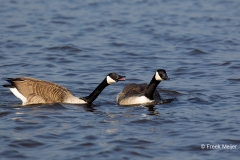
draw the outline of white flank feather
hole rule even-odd
[[[16,88],[9,88],[12,93],[18,98],[21,99],[23,104],[25,104],[27,102],[27,98],[22,95]]]

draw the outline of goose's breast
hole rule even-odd
[[[63,103],[76,104],[86,104],[87,102],[77,97],[73,96],[69,96],[65,98],[63,102]]]
[[[121,105],[132,105],[141,104],[150,103],[154,101],[152,100],[151,100],[148,98],[144,96],[139,96],[141,97],[130,97],[123,99],[118,103]]]

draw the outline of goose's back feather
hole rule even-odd
[[[53,103],[64,102],[68,103],[68,101],[70,101],[75,98],[71,92],[66,88],[55,83],[28,77],[16,77],[18,78],[8,79],[7,80],[12,86],[16,88],[18,92],[24,96],[27,100],[26,104],[46,103]]]

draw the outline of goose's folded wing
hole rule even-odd
[[[26,98],[33,94],[40,96],[46,100],[46,101],[51,100],[60,101],[65,98],[64,97],[73,95],[72,94],[67,88],[66,90],[66,88],[54,83],[46,81],[36,79],[27,77],[20,77],[12,79],[11,79],[10,83],[15,86],[18,91]]]

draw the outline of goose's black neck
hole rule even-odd
[[[104,89],[106,87],[110,84],[107,83],[106,77],[95,89],[90,95],[83,98],[80,98],[84,100],[89,104],[91,104],[99,95]]]
[[[145,96],[151,100],[155,99],[153,97],[155,90],[156,89],[158,85],[161,81],[157,81],[155,78],[155,75],[154,75],[150,83],[147,88],[146,93],[145,91]]]

